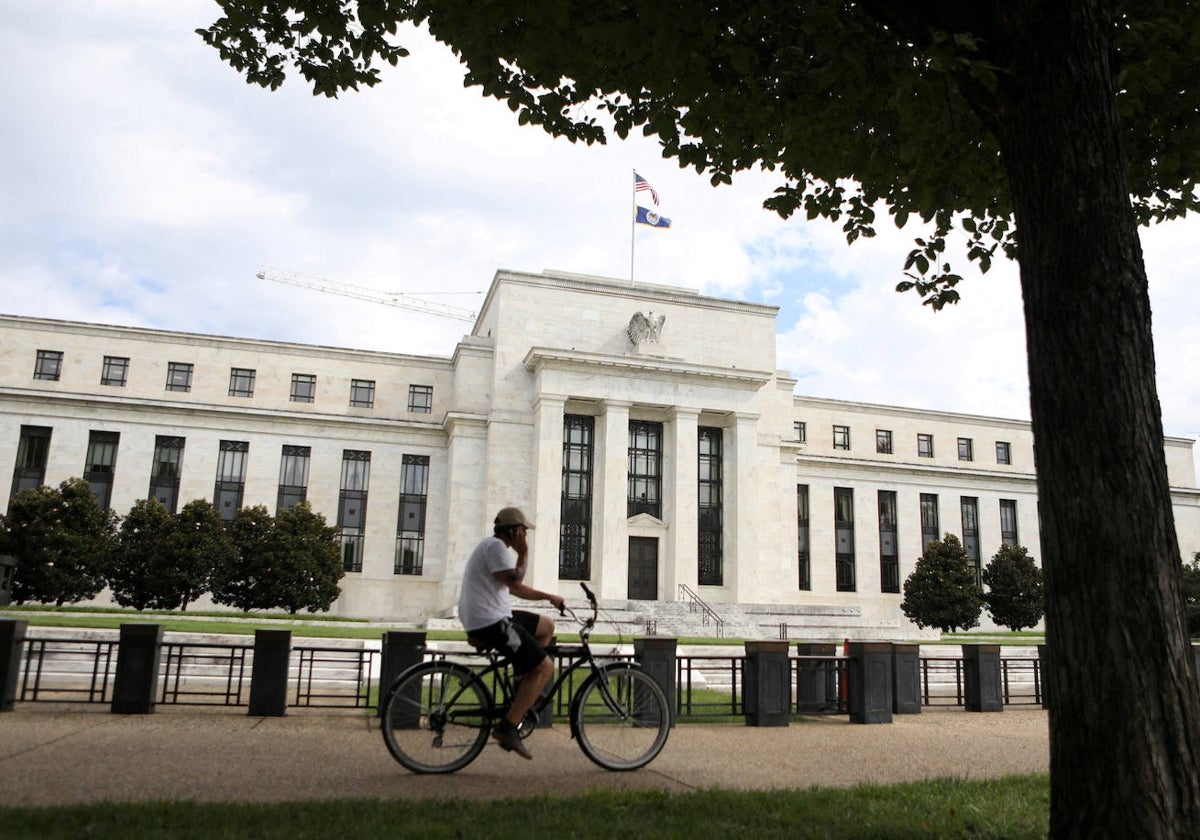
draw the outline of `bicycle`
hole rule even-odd
[[[381,728],[388,750],[401,765],[418,774],[452,773],[470,764],[487,744],[493,725],[503,717],[515,693],[515,682],[505,657],[493,650],[479,650],[487,659],[487,664],[479,670],[446,659],[420,663],[405,670],[391,684],[382,703]],[[570,659],[523,720],[519,730],[522,738],[530,735],[540,715],[578,670],[590,671],[571,700],[569,710],[570,732],[584,754],[597,765],[614,772],[641,768],[655,758],[665,745],[671,724],[670,708],[661,686],[635,662],[601,661],[592,651],[588,639],[598,617],[597,600],[586,584],[580,583],[592,608],[592,615],[582,619],[565,603],[560,613],[579,623],[580,645],[551,646],[546,653]],[[498,703],[488,682],[499,688]]]

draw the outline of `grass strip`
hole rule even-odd
[[[0,807],[0,835],[7,840],[79,837],[130,840],[161,838],[215,840],[239,838],[326,838],[343,836],[425,838],[589,838],[596,837],[679,838],[716,837],[793,838],[894,838],[906,840],[968,838],[1016,840],[1047,836],[1050,780],[1043,774],[984,780],[944,779],[905,784],[747,792],[708,790],[685,794],[598,791],[574,797],[543,796],[488,802],[454,800],[430,801],[343,800],[265,804],[197,803],[96,804],[45,808]]]

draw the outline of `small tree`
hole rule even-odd
[[[900,605],[904,614],[921,628],[936,627],[944,633],[977,626],[983,602],[969,558],[957,537],[947,533],[941,541],[931,541],[904,584],[904,599]]]
[[[100,506],[85,480],[72,477],[55,488],[46,486],[23,491],[12,498],[0,540],[0,553],[10,554],[18,560],[11,597],[18,604],[31,601],[61,605],[95,597],[104,587],[116,539],[116,516],[111,510]]]
[[[179,603],[177,597],[172,603],[164,604],[165,589],[168,585],[169,569],[173,562],[170,550],[170,543],[175,524],[172,516],[157,499],[137,500],[121,523],[117,550],[108,575],[108,584],[114,600],[120,605],[137,609],[173,607]]]
[[[323,516],[314,512],[306,501],[278,513],[275,521],[272,556],[277,559],[272,574],[273,606],[279,606],[294,614],[302,608],[310,612],[326,611],[341,593],[338,582],[344,574],[337,539],[337,528],[328,526]]]
[[[211,578],[211,591],[214,602],[233,606],[243,611],[268,608],[274,605],[271,590],[273,570],[276,564],[272,534],[274,522],[264,505],[241,508],[227,528],[236,551],[215,564]]]
[[[205,499],[196,499],[185,505],[176,517],[172,537],[172,553],[177,580],[176,591],[179,608],[185,611],[188,604],[208,590],[215,568],[233,568],[238,561],[238,552],[232,538],[214,505]]]
[[[1015,631],[1036,625],[1044,615],[1045,609],[1043,574],[1024,546],[1002,545],[982,572],[982,581],[988,588],[983,599],[994,622]]]

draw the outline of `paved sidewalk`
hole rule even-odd
[[[419,776],[402,769],[385,749],[376,719],[359,714],[303,712],[280,718],[254,718],[231,711],[163,709],[147,716],[121,716],[94,709],[24,705],[0,716],[0,805],[53,805],[107,800],[280,801],[355,797],[496,799],[532,790],[568,794],[594,789],[687,791],[706,788],[761,789],[882,783],[938,777],[979,778],[1049,770],[1047,716],[1041,709],[1017,707],[995,714],[942,709],[896,718],[892,724],[853,725],[845,717],[826,718],[782,728],[757,728],[731,724],[692,724],[675,727],[662,754],[645,769],[629,773],[611,773],[592,764],[571,740],[565,723],[534,733],[529,743],[535,757],[530,763],[490,745],[473,764],[452,776]]]

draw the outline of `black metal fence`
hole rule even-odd
[[[21,702],[109,703],[112,698],[119,642],[112,640],[75,640],[29,637],[24,640],[19,687],[15,699]],[[156,702],[169,705],[247,706],[255,653],[253,643],[161,642]],[[288,664],[288,707],[377,710],[380,692],[380,652],[372,648],[293,646]],[[677,718],[684,721],[741,717],[746,714],[746,655],[684,655],[675,657],[675,701]],[[849,692],[846,657],[789,656],[792,715],[847,714]],[[920,662],[921,705],[928,707],[960,707],[966,704],[965,660],[960,657],[921,657]],[[1041,705],[1045,686],[1038,657],[1001,658],[1000,680],[1004,705]],[[565,717],[571,697],[587,672],[579,671],[567,682],[556,703],[556,713]],[[447,652],[426,652],[425,659],[446,658]],[[561,669],[566,662],[560,657],[556,665]]]

